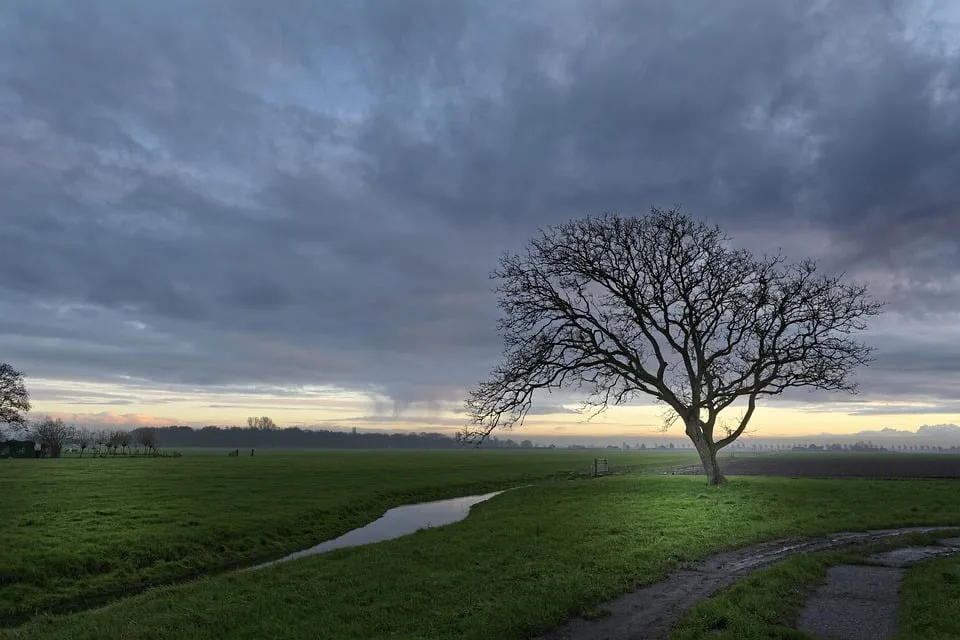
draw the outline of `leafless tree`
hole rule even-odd
[[[121,452],[125,454],[127,447],[131,446],[133,442],[132,434],[128,431],[117,431],[117,443],[121,448]]]
[[[53,419],[48,416],[41,420],[34,422],[31,428],[33,437],[41,444],[41,451],[47,451],[51,457],[56,458],[60,457],[63,445],[74,437],[74,427],[63,422],[61,418]]]
[[[112,454],[116,454],[118,448],[120,448],[122,454],[124,451],[126,446],[129,442],[125,432],[120,430],[116,430],[112,431],[108,431],[106,435],[106,442],[108,449],[110,449]]]
[[[252,429],[265,431],[277,429],[277,426],[271,418],[264,416],[262,417],[248,417],[247,422],[248,428]]]
[[[94,435],[92,431],[85,427],[75,429],[74,440],[80,449],[80,457],[82,457],[86,449],[90,447],[94,440]]]
[[[144,454],[148,451],[156,452],[157,444],[157,435],[155,430],[150,428],[143,428],[137,431],[137,439],[144,447]]]
[[[109,436],[107,432],[103,429],[99,429],[92,431],[92,441],[97,447],[97,456],[100,456],[104,454],[103,448],[108,446]]]
[[[0,423],[6,423],[15,431],[22,431],[29,428],[25,414],[31,410],[29,395],[24,382],[24,374],[6,363],[0,363]]]
[[[528,243],[525,253],[504,255],[492,277],[499,279],[500,330],[505,344],[504,361],[472,391],[466,406],[473,420],[463,437],[479,443],[498,427],[509,428],[523,421],[536,391],[571,387],[587,393],[586,407],[600,411],[644,394],[666,406],[665,429],[679,417],[698,453],[710,484],[724,483],[716,452],[735,441],[745,430],[760,400],[797,387],[857,392],[849,377],[854,368],[870,361],[871,348],[853,338],[883,306],[868,298],[865,286],[845,282],[842,276],[820,275],[813,260],[790,265],[779,255],[758,257],[744,250],[734,249],[720,229],[695,220],[678,210],[654,210],[647,216],[626,218],[608,214],[572,221],[547,230]],[[733,422],[719,421],[733,410],[743,411]]]

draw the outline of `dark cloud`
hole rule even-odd
[[[909,2],[586,2],[422,2],[284,3],[43,3],[20,0],[0,9],[0,353],[36,376],[202,389],[244,384],[294,394],[301,385],[333,385],[391,397],[395,408],[425,401],[452,403],[497,360],[496,310],[486,275],[502,250],[516,248],[539,227],[603,209],[631,213],[676,203],[729,229],[738,241],[761,251],[781,248],[794,259],[810,254],[869,283],[890,305],[891,319],[876,333],[879,360],[861,376],[865,397],[953,399],[960,370],[954,347],[960,298],[960,65],[958,15]]]

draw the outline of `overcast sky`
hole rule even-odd
[[[867,338],[878,347],[876,364],[857,375],[863,389],[855,404],[815,395],[768,409],[791,413],[794,427],[819,433],[855,415],[872,428],[960,420],[960,11],[954,3],[907,1],[513,1],[127,0],[4,0],[0,13],[0,358],[28,372],[37,410],[109,422],[234,423],[253,413],[266,413],[282,424],[459,425],[464,417],[451,411],[500,358],[495,301],[487,275],[503,250],[518,248],[541,227],[607,209],[629,214],[681,203],[688,213],[721,225],[743,246],[800,259],[810,255],[865,282],[890,305]],[[547,396],[535,416],[543,428],[587,429]],[[640,430],[656,422],[657,411],[614,415]]]

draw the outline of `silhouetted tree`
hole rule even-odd
[[[90,429],[83,427],[75,430],[73,439],[80,449],[80,457],[82,457],[85,451],[91,444],[94,440],[94,435]]]
[[[48,416],[43,419],[35,422],[31,426],[32,436],[41,444],[41,451],[46,451],[51,457],[56,458],[60,457],[63,445],[74,437],[74,426],[65,424],[60,418],[53,419]]]
[[[157,446],[157,434],[155,429],[151,428],[141,428],[136,431],[136,441],[144,446],[144,454],[148,451],[156,452]]]
[[[106,442],[109,449],[115,454],[117,449],[120,449],[121,454],[126,454],[126,448],[132,444],[133,440],[132,434],[128,431],[120,430],[106,431]]]
[[[26,430],[28,426],[25,414],[31,410],[29,395],[24,382],[24,374],[6,363],[0,363],[0,423],[8,424],[14,431]]]
[[[126,453],[126,449],[133,443],[133,439],[132,434],[128,431],[117,431],[117,443],[121,448],[121,453]]]
[[[262,417],[248,417],[247,422],[248,428],[256,430],[267,431],[277,429],[277,426],[271,418],[264,416]]]
[[[105,429],[99,429],[94,431],[93,432],[93,441],[97,446],[97,455],[99,456],[104,454],[103,448],[109,447],[110,435]]]
[[[882,306],[867,298],[865,287],[820,274],[813,260],[787,266],[782,256],[757,257],[744,250],[732,249],[720,229],[694,220],[677,210],[654,210],[645,217],[592,216],[548,229],[528,243],[525,253],[504,255],[492,277],[499,278],[499,306],[504,314],[499,325],[505,344],[505,359],[488,380],[479,384],[466,402],[473,424],[465,434],[479,443],[497,427],[510,428],[524,420],[536,391],[570,386],[588,392],[587,405],[599,411],[645,393],[667,407],[666,429],[679,417],[698,453],[710,484],[724,483],[716,453],[742,435],[760,399],[797,387],[856,392],[848,377],[855,367],[869,362],[871,349],[852,338]],[[718,421],[723,411],[736,407],[744,413],[724,429]]]

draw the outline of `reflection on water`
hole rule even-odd
[[[351,531],[339,537],[291,554],[279,559],[254,566],[249,569],[257,569],[288,561],[337,549],[356,546],[389,540],[413,533],[420,529],[446,525],[465,519],[472,506],[498,495],[504,491],[498,491],[485,494],[396,507],[389,510],[380,518],[362,527]]]

